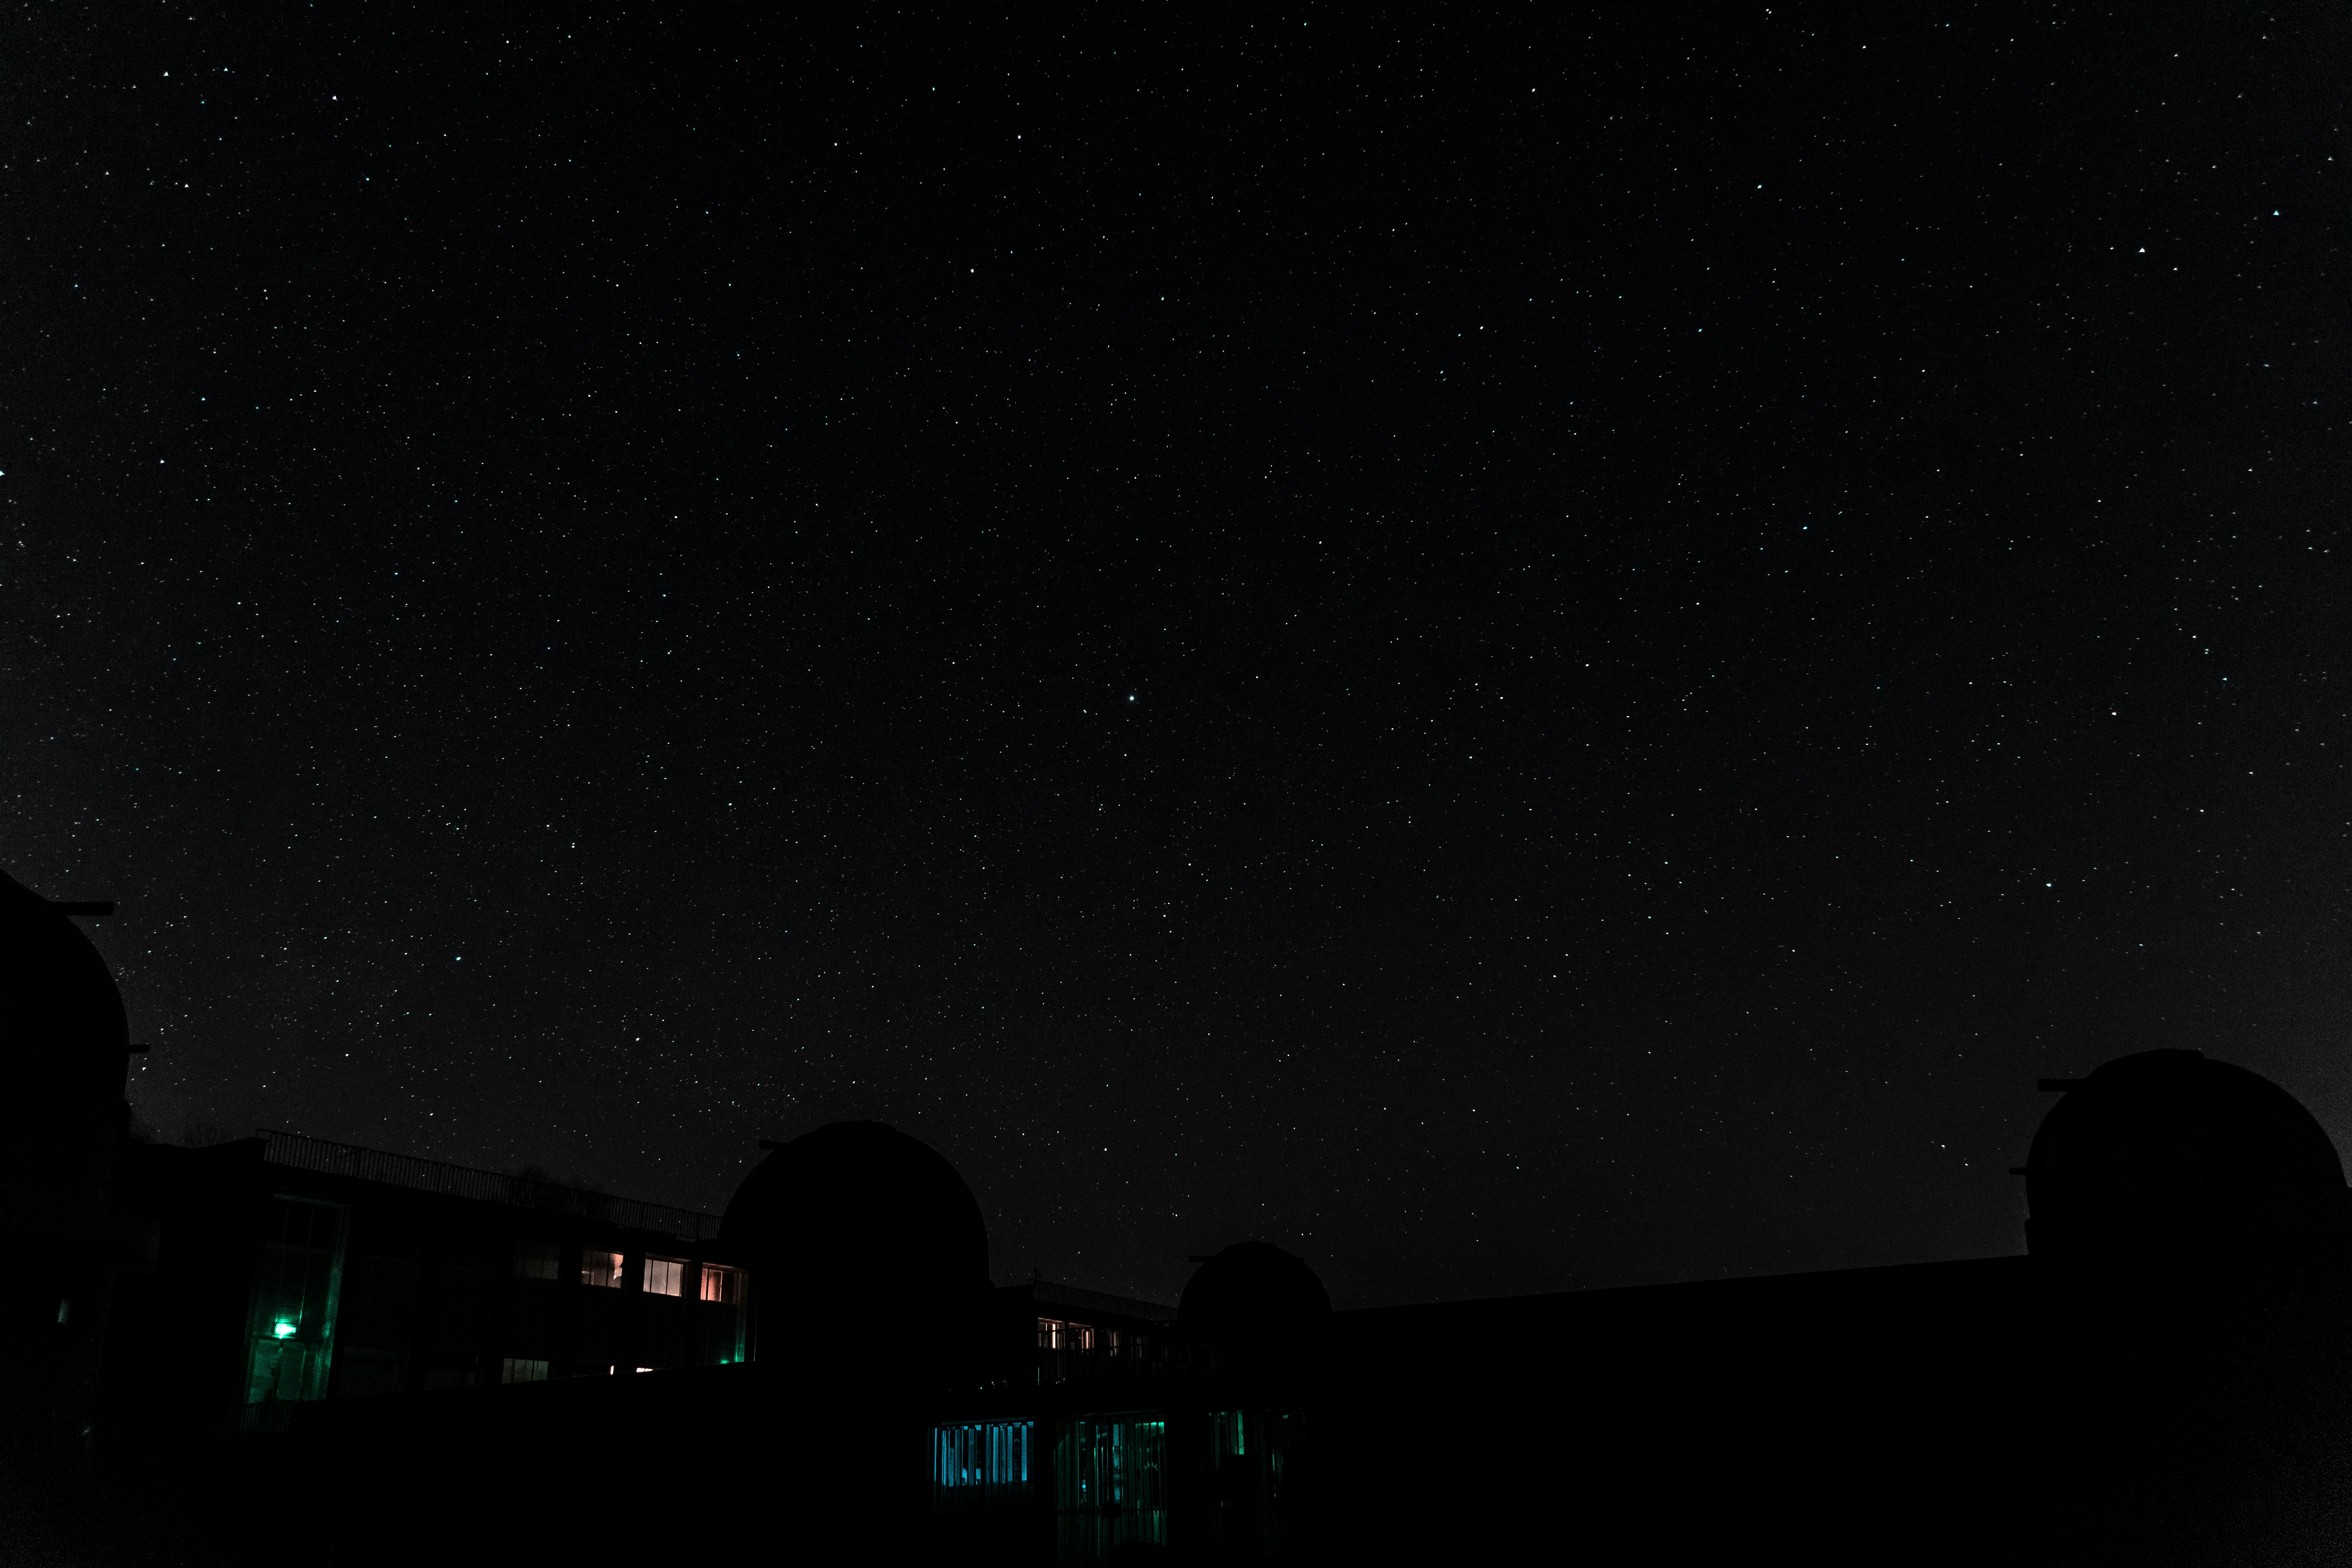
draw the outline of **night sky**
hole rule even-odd
[[[856,1116],[892,1121],[952,1159],[990,1215],[995,1270],[1173,1299],[1192,1255],[1257,1235],[1307,1256],[1346,1305],[2015,1252],[2035,1080],[2150,1046],[2195,1046],[2273,1076],[2352,1140],[2352,725],[2346,715],[2352,33],[2332,6],[1520,6],[1430,13],[1090,6],[1039,15],[204,2],[20,11],[1,53],[0,865],[50,897],[121,900],[93,930],[130,1001],[137,1114],[165,1139],[285,1129],[716,1209],[766,1139]]]

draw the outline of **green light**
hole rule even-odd
[[[293,1321],[278,1320],[274,1326],[275,1336],[280,1340],[290,1338],[297,1332],[297,1325]]]

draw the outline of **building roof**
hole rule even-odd
[[[271,1130],[258,1130],[255,1135],[265,1142],[264,1160],[268,1163],[591,1220],[622,1228],[656,1232],[689,1241],[704,1241],[718,1236],[720,1217],[687,1209],[634,1200],[532,1177],[502,1173]]]

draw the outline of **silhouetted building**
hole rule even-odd
[[[129,1121],[124,1095],[131,1044],[122,998],[103,959],[68,914],[82,907],[52,904],[0,873],[0,1053],[8,1079],[0,1098],[0,1178],[5,1192],[0,1224],[11,1266],[0,1271],[0,1305],[6,1338],[0,1389],[23,1425],[43,1428],[49,1440],[80,1443],[94,1431],[96,1387],[120,1265],[141,1243],[107,1205]]]
[[[202,1150],[132,1143],[125,1149],[118,1202],[152,1239],[151,1254],[124,1273],[108,1341],[112,1406],[147,1422],[284,1431],[294,1407],[309,1402],[743,1362],[749,1355],[749,1276],[708,1215],[282,1132]]]
[[[1822,1563],[2086,1563],[2332,1561],[2352,1531],[2352,1199],[2326,1132],[2277,1085],[2193,1052],[2143,1052],[2064,1082],[2028,1157],[2031,1256],[1800,1276],[1338,1312],[1305,1261],[1259,1240],[1202,1259],[1175,1308],[1041,1280],[992,1287],[982,1209],[938,1152],[877,1122],[839,1122],[769,1149],[719,1217],[277,1131],[201,1150],[131,1142],[121,1097],[129,1037],[111,977],[62,908],[0,882],[0,1018],[18,1093],[5,1102],[7,1428],[16,1468],[174,1563],[499,1561],[559,1555],[1086,1563],[1780,1558]]]
[[[2352,1237],[2343,1166],[2328,1136],[2306,1110],[2284,1089],[2253,1073],[2189,1050],[2148,1051],[2112,1060],[2078,1083],[2052,1083],[2065,1093],[2038,1130],[2027,1162],[2028,1246],[2038,1256],[2129,1261],[2255,1250],[2339,1248]]]

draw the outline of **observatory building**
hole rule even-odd
[[[1061,1564],[1798,1557],[1822,1563],[2203,1563],[2324,1561],[2352,1527],[2352,1205],[2328,1135],[2283,1088],[2198,1051],[2148,1050],[2041,1087],[2055,1096],[2022,1167],[2031,1215],[2023,1256],[1822,1274],[1339,1311],[1306,1261],[1256,1239],[1202,1259],[1173,1306],[1045,1281],[995,1282],[982,1206],[952,1164],[920,1142],[875,1121],[836,1122],[764,1147],[719,1216],[272,1131],[207,1148],[163,1147],[129,1137],[123,1001],[77,914],[0,877],[0,1036],[18,1093],[0,1102],[10,1242],[0,1439],[66,1518],[47,1522],[62,1563],[82,1531],[93,1562],[415,1563],[574,1556]]]

